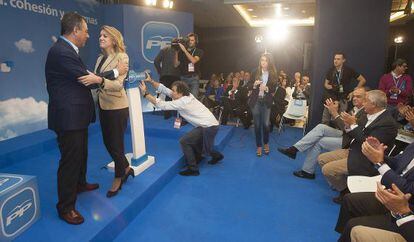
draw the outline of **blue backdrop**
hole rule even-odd
[[[90,37],[87,44],[80,52],[82,58],[92,71],[99,52],[98,44],[99,28],[104,24],[116,27],[123,33],[132,68],[138,71],[150,69],[154,78],[158,79],[153,67],[152,60],[161,48],[169,42],[171,38],[191,32],[193,28],[193,19],[192,14],[167,10],[125,5],[101,5],[93,0],[42,1],[38,0],[0,0],[0,26],[3,33],[0,38],[0,141],[41,129],[47,128],[47,106],[48,98],[45,81],[44,66],[48,50],[60,35],[60,19],[66,11],[76,11],[81,14],[87,19]],[[152,106],[144,102],[144,111],[152,110]]]

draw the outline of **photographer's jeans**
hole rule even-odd
[[[190,88],[190,92],[192,93],[194,97],[198,98],[199,90],[199,76],[197,75],[193,75],[195,76],[181,76],[181,80],[185,82],[189,87]]]

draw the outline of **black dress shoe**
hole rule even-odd
[[[220,152],[220,154],[214,157],[212,157],[212,159],[208,161],[208,165],[209,164],[213,165],[218,163],[218,162],[224,158],[224,157]]]
[[[281,148],[276,149],[278,150],[278,151],[292,159],[295,159],[296,157],[296,153],[297,151],[293,146],[285,149]]]
[[[120,190],[121,190],[123,183],[122,179],[121,178],[121,182],[118,188],[114,191],[108,190],[106,196],[107,197],[109,198],[114,196],[117,195]]]
[[[67,212],[63,213],[61,213],[59,211],[59,217],[66,222],[70,224],[77,225],[81,224],[84,222],[84,218],[83,217],[79,212],[74,209],[73,209]]]
[[[178,173],[181,175],[184,176],[199,176],[199,174],[200,174],[198,170],[195,170],[187,169],[185,170],[184,170]]]
[[[83,185],[78,185],[77,189],[77,193],[79,193],[95,190],[99,188],[99,184],[95,183],[93,184],[87,183]]]
[[[311,179],[315,179],[315,174],[313,174],[306,172],[302,170],[297,171],[293,172],[293,176],[294,175],[300,178]]]

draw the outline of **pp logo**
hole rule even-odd
[[[1,225],[4,236],[10,237],[16,234],[21,230],[31,223],[36,216],[36,208],[37,206],[35,198],[35,191],[31,187],[27,187],[10,197],[6,199],[1,208]]]
[[[170,45],[172,39],[179,36],[179,30],[174,24],[170,23],[163,22],[149,21],[142,26],[141,33],[141,44],[142,54],[145,60],[152,64],[156,56],[163,47]]]
[[[23,179],[22,177],[9,175],[0,175],[0,194],[10,189],[20,183]]]

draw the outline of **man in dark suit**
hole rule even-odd
[[[77,193],[97,189],[99,184],[88,184],[86,181],[86,165],[88,150],[87,146],[88,142],[88,128],[89,124],[95,121],[95,112],[93,99],[89,88],[78,82],[78,77],[95,74],[89,74],[78,53],[80,48],[84,46],[89,37],[87,25],[85,20],[81,15],[71,12],[65,14],[61,21],[61,35],[57,42],[52,46],[48,53],[45,69],[47,89],[49,95],[48,116],[48,128],[54,131],[57,135],[57,140],[61,156],[59,163],[58,174],[58,198],[57,209],[60,218],[71,224],[81,224],[84,220],[82,216],[75,208]]]
[[[360,193],[353,193],[345,195],[340,212],[335,230],[343,235],[338,241],[350,241],[350,233],[353,227],[360,225],[382,229],[393,231],[398,231],[396,225],[391,222],[391,216],[388,212],[387,206],[380,197],[384,189],[380,185],[376,194],[372,192]],[[407,193],[414,194],[414,144],[410,144],[403,153],[395,157],[384,157],[384,153],[387,147],[376,138],[368,137],[362,146],[362,152],[376,169],[382,175],[381,184],[387,188],[394,190],[393,194],[397,194],[400,189],[402,193]],[[401,214],[392,214],[397,219],[406,216],[411,216],[411,212],[414,205],[414,200],[406,197],[411,207],[411,211],[405,211]],[[405,226],[399,228],[404,230]]]
[[[378,175],[378,172],[371,163],[366,156],[362,154],[361,146],[367,137],[371,136],[375,137],[381,142],[385,144],[390,148],[393,144],[398,130],[398,126],[395,121],[386,109],[387,105],[386,94],[379,90],[373,90],[366,93],[366,97],[364,101],[364,110],[367,115],[357,122],[356,117],[344,112],[340,115],[345,124],[345,129],[346,133],[343,138],[343,148],[350,150],[347,159],[347,172],[343,174],[332,173],[324,171],[324,174],[329,181],[334,180],[339,180],[329,176],[340,176],[345,178],[348,175],[352,175],[373,176]],[[334,199],[334,202],[341,203],[343,196],[348,192],[346,184],[346,179],[341,179],[342,182],[334,185],[335,190],[340,191],[340,195]],[[323,169],[329,169],[335,171],[334,167],[324,167]]]

